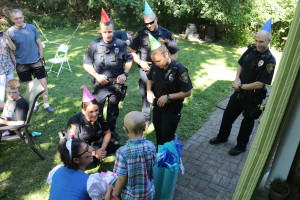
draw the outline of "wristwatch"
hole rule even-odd
[[[123,74],[127,77],[128,77],[128,73],[127,72],[123,72]]]
[[[170,100],[171,98],[169,94],[167,94],[167,100]]]
[[[241,91],[243,84],[241,82],[238,86]]]

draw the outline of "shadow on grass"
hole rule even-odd
[[[82,87],[83,85],[87,85],[92,92],[90,76],[85,72],[82,66],[82,59],[88,44],[93,40],[97,38],[98,33],[97,30],[79,30],[69,45],[69,61],[73,72],[63,70],[58,78],[55,73],[49,73],[48,79],[50,103],[57,111],[52,114],[47,113],[41,106],[40,110],[32,116],[30,131],[42,132],[42,136],[36,137],[36,143],[40,144],[42,153],[46,156],[46,160],[42,161],[21,141],[17,141],[6,143],[1,142],[0,149],[0,167],[0,199],[47,199],[49,188],[45,182],[49,171],[60,162],[57,150],[59,139],[57,132],[65,129],[68,119],[74,115],[80,112]],[[227,71],[234,73],[239,56],[236,48],[211,44],[201,44],[180,40],[179,45],[181,50],[179,54],[179,60],[188,70],[194,86],[192,96],[186,99],[181,118],[177,131],[180,140],[185,141],[194,133],[209,116],[214,109],[218,101],[228,96],[231,91],[229,78],[222,72]],[[127,95],[124,102],[120,102],[120,112],[117,122],[117,131],[121,137],[121,144],[125,144],[127,138],[122,128],[124,115],[133,110],[141,111],[141,98],[139,93],[138,84],[139,75],[137,66],[135,64],[131,69],[127,83],[128,87]],[[49,40],[61,43],[68,40],[74,29],[58,31],[45,31]],[[54,56],[58,46],[59,45],[46,43],[45,53],[44,54],[46,61]],[[99,169],[101,171],[112,170],[113,162],[109,161],[102,164]],[[149,140],[155,141],[155,136],[152,124],[146,134]],[[42,106],[42,98],[39,98],[39,101]],[[21,88],[25,88],[23,84]]]

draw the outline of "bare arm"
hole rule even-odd
[[[109,83],[109,82],[106,76],[101,74],[99,74],[97,73],[92,65],[84,64],[84,68],[90,75],[94,77],[97,81],[98,82],[102,85],[105,85]]]
[[[0,124],[3,124],[8,126],[15,125],[21,125],[25,123],[25,121],[9,121],[0,119]]]
[[[155,98],[155,96],[152,90],[151,90],[153,83],[153,81],[151,80],[147,80],[146,84],[147,88],[146,92],[147,90],[147,99],[149,103],[153,104],[153,102]]]
[[[260,89],[264,87],[265,84],[261,82],[257,81],[252,83],[246,84],[242,84],[242,85],[241,89],[246,90]],[[240,90],[239,85],[241,82],[239,76],[240,78],[240,74],[242,70],[242,66],[241,68],[240,64],[237,70],[235,79],[232,84],[232,88],[236,89],[234,90]]]
[[[185,97],[189,97],[191,94],[191,90],[190,90],[186,92],[179,92],[171,94],[169,94],[170,99],[184,99]],[[159,107],[163,107],[168,101],[167,95],[164,95],[162,96],[158,99],[157,104]]]
[[[8,35],[6,29],[4,32],[3,30],[3,35],[6,40],[6,43],[11,50],[15,50],[16,48],[10,37]]]
[[[118,76],[117,79],[117,83],[121,84],[126,83],[124,82],[128,79],[127,78],[124,74],[122,74]],[[132,63],[132,61],[130,62],[125,63],[124,68],[124,72],[128,73],[130,70],[132,66],[133,61]]]
[[[96,149],[95,156],[99,159],[103,159],[106,155],[107,152],[106,149],[111,138],[111,134],[110,130],[106,130],[108,131],[104,131],[104,137],[101,148],[97,150]]]
[[[242,67],[239,65],[237,70],[235,79],[232,83],[232,88],[236,89],[234,90],[239,90],[239,85],[241,82],[239,76],[240,78],[240,74],[242,70]]]
[[[113,195],[117,200],[121,199],[120,196],[122,189],[123,189],[127,182],[127,176],[118,176],[118,178],[116,182],[115,187],[113,191]]]
[[[12,61],[14,64],[15,67],[16,65],[16,58],[13,50],[9,49],[9,53]]]
[[[151,64],[151,62],[143,61],[140,59],[139,55],[137,55],[136,51],[132,49],[129,51],[131,51],[134,61],[135,62],[139,65],[146,71],[148,71],[150,68],[149,64]]]
[[[36,43],[37,45],[40,58],[43,58],[43,46],[41,41],[40,38],[38,39],[36,39]]]

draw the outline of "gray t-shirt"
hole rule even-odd
[[[37,45],[36,40],[40,38],[35,26],[31,24],[25,24],[25,28],[17,28],[13,26],[8,29],[8,32],[9,36],[12,40],[16,47],[16,51],[15,52],[16,56],[16,60],[18,64],[28,64],[37,62],[40,58]]]

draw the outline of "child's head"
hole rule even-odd
[[[144,131],[145,131],[145,118],[142,112],[136,111],[132,111],[125,115],[124,120],[124,124],[127,133],[135,134],[137,136],[142,136]]]
[[[20,85],[19,81],[18,81],[14,79],[10,80],[6,83],[6,90],[7,98],[14,101],[15,100],[19,99],[20,97]]]

